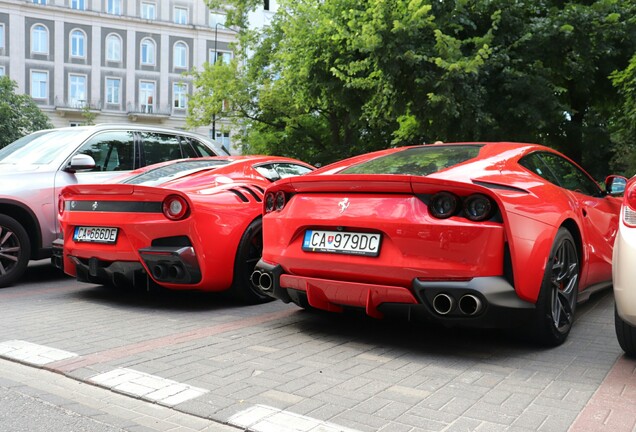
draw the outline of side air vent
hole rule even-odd
[[[249,202],[248,198],[240,191],[236,189],[228,189],[228,190],[236,195],[241,201],[245,202]]]
[[[260,195],[251,188],[246,186],[241,186],[241,189],[248,192],[257,202],[262,202],[262,192]]]

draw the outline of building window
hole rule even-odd
[[[115,15],[121,15],[122,13],[122,0],[106,0],[107,4],[107,5],[106,9],[107,13]]]
[[[115,104],[119,105],[121,102],[121,78],[106,78],[106,104]]]
[[[188,68],[187,55],[187,45],[183,42],[178,42],[174,45],[173,62],[175,68]]]
[[[147,38],[142,40],[141,45],[141,58],[140,60],[142,65],[155,65],[155,44],[153,40]]]
[[[70,106],[76,108],[83,108],[87,103],[87,79],[86,75],[81,75],[69,74],[69,91],[68,98]]]
[[[147,2],[142,2],[141,5],[141,10],[140,12],[141,18],[151,20],[155,20],[156,18],[156,7],[155,3]]]
[[[49,50],[48,33],[47,29],[44,25],[38,24],[32,28],[31,33],[31,52],[39,54],[48,54]]]
[[[86,36],[83,31],[79,30],[73,30],[71,33],[71,57],[75,57],[84,58],[86,57]]]
[[[209,17],[209,26],[213,28],[217,26],[218,25],[223,25],[224,27],[226,20],[226,15],[224,14],[219,13],[215,12],[210,12]]]
[[[188,10],[187,8],[179,7],[174,7],[174,23],[179,24],[188,24]]]
[[[106,39],[106,61],[119,62],[122,60],[122,52],[121,48],[122,44],[121,38],[117,35],[113,34],[109,34]]]
[[[264,0],[264,10],[269,11],[270,9],[270,4],[269,0]]]
[[[6,45],[5,40],[5,25],[0,23],[0,49],[4,49]]]
[[[173,102],[174,108],[181,109],[185,109],[186,107],[187,85],[183,83],[173,83]]]
[[[48,72],[42,71],[31,71],[31,94],[32,98],[37,99],[47,99],[48,93]]]
[[[228,52],[220,51],[215,52],[214,50],[210,50],[209,53],[209,63],[213,64],[217,62],[217,61],[221,61],[224,64],[229,64],[231,61],[233,56],[232,52]]]
[[[34,4],[38,4],[45,5],[47,4],[47,0],[32,0],[33,5]]]
[[[215,132],[216,136],[212,138],[223,146],[228,152],[231,146],[230,133],[228,132],[223,132],[217,131]]]
[[[5,68],[4,66],[0,66],[0,76],[5,76]]]
[[[86,4],[85,0],[71,0],[71,8],[74,9],[81,10],[85,10],[86,8]]]
[[[155,82],[151,81],[140,81],[139,86],[139,98],[141,111],[145,113],[150,113],[154,112],[155,108],[154,99],[155,101]]]

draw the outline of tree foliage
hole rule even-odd
[[[1,148],[27,134],[35,131],[52,127],[46,115],[42,112],[29,95],[20,94],[16,94],[15,91],[17,84],[9,78],[5,76],[0,76],[0,148]]]
[[[282,0],[270,26],[259,31],[243,30],[240,37],[241,50],[232,65],[209,65],[194,75],[198,91],[191,104],[190,123],[207,125],[212,115],[229,115],[240,122],[244,151],[290,155],[312,162],[327,162],[379,148],[433,141],[517,140],[542,143],[558,148],[599,176],[605,175],[611,154],[609,119],[617,107],[617,91],[609,77],[612,72],[625,69],[636,45],[635,0],[514,0]],[[207,0],[211,7],[229,4],[229,24],[245,25],[246,12],[262,3],[254,0]],[[221,111],[222,101],[229,101],[231,110]]]
[[[613,137],[616,143],[614,150],[613,164],[615,168],[631,176],[636,175],[636,53],[631,59],[630,63],[627,68],[621,71],[617,71],[612,75],[613,83],[619,89],[621,105],[615,115],[612,129],[614,133]]]

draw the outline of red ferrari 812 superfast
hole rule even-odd
[[[611,285],[612,247],[617,231],[620,200],[612,195],[621,193],[625,178],[608,176],[604,191],[591,176],[564,155],[541,145],[514,143],[454,143],[395,148],[356,157],[321,168],[305,176],[280,180],[267,189],[263,205],[263,254],[252,275],[253,283],[270,296],[304,307],[339,312],[349,308],[362,308],[368,315],[379,318],[398,311],[412,317],[420,316],[451,326],[498,327],[525,326],[539,342],[554,346],[563,342],[571,330],[577,301],[585,300],[592,291]]]
[[[63,238],[54,243],[54,263],[79,281],[118,286],[162,287],[170,289],[213,291],[230,290],[235,296],[250,304],[272,300],[251,284],[250,276],[260,256],[262,247],[261,225],[262,203],[265,188],[276,180],[309,172],[314,168],[297,160],[282,157],[254,156],[232,157],[228,156],[177,160],[142,168],[106,184],[81,184],[65,187],[60,195],[59,212]]]

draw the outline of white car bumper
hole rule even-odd
[[[625,225],[621,218],[619,225],[619,231],[617,235],[613,251],[613,289],[618,313],[621,318],[632,326],[636,326],[636,227],[632,228]]]

